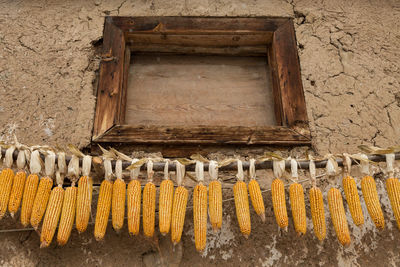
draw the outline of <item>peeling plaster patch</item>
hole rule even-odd
[[[220,231],[216,233],[212,230],[211,224],[208,221],[207,226],[207,240],[206,247],[202,253],[202,257],[207,257],[210,252],[215,253],[216,250],[217,249],[221,249],[220,252],[222,259],[226,260],[232,257],[233,253],[232,248],[225,252],[222,248],[227,245],[232,245],[235,238],[234,233],[230,230],[231,220],[230,214],[223,217],[222,227]],[[194,243],[194,229],[192,224],[187,234],[188,234],[191,238]],[[215,254],[211,256],[213,256],[215,260]]]
[[[271,244],[265,246],[266,251],[268,251],[270,252],[270,256],[263,262],[262,261],[262,266],[264,267],[273,266],[275,262],[280,260],[283,255],[282,254],[279,250],[276,249],[277,239],[277,235],[273,235],[273,240]]]

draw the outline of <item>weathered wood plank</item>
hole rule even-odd
[[[128,43],[150,44],[187,46],[196,47],[218,47],[235,46],[233,47],[242,46],[254,46],[265,45],[270,42],[271,44],[273,33],[269,32],[257,34],[228,34],[230,35],[222,34],[214,35],[206,34],[192,35],[153,33],[154,34],[131,33],[127,32],[125,37]]]
[[[122,88],[125,42],[123,33],[119,28],[114,25],[110,19],[106,19],[105,24],[103,38],[103,51],[102,60],[100,66],[100,78],[97,96],[96,110],[94,124],[93,139],[95,139],[114,125],[118,117],[119,104],[121,100]]]
[[[117,115],[118,117],[115,123],[118,124],[124,124],[125,122],[126,109],[127,99],[127,88],[129,77],[129,72],[131,64],[130,65],[131,53],[130,48],[127,46],[125,49],[125,53],[124,57],[122,85],[121,92],[120,103],[118,106]]]
[[[180,54],[186,54],[209,55],[216,55],[239,56],[265,56],[267,53],[267,46],[265,45],[252,46],[222,47],[207,47],[191,46],[169,45],[150,44],[138,43],[132,43],[127,43],[133,53],[157,53]]]
[[[150,126],[116,125],[103,136],[95,140],[98,142],[113,142],[151,144],[245,144],[249,145],[256,144],[297,144],[310,145],[310,140],[302,135],[298,134],[288,127],[278,126],[249,127],[235,126],[230,127],[226,126],[212,126],[172,127]]]
[[[188,126],[204,125],[213,126],[223,125],[228,126],[271,126],[276,125],[273,106],[271,83],[267,74],[269,70],[266,57],[208,56],[186,55],[170,55],[146,54],[144,55],[133,55],[127,91],[126,119],[125,124],[133,125]]]
[[[214,31],[217,35],[225,31],[228,33],[234,33],[269,32],[273,32],[281,25],[288,21],[288,18],[276,18],[266,17],[248,18],[226,17],[107,17],[113,20],[114,23],[123,30],[127,32],[172,32],[176,34],[180,34],[184,32],[186,34],[195,33],[193,34],[204,33],[212,34]]]
[[[278,87],[279,93],[275,98],[277,101],[280,97],[281,111],[281,117],[284,125],[293,126],[299,123],[307,123],[307,116],[306,107],[302,83],[300,71],[300,67],[293,23],[289,21],[278,28],[273,37],[272,46],[272,54],[273,74],[278,82]]]

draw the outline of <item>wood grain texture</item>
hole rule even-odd
[[[197,126],[187,127],[183,126],[179,127],[143,126],[121,125],[116,125],[105,134],[96,140],[98,142],[111,142],[152,144],[244,144],[279,144],[283,145],[294,144],[310,145],[310,139],[299,134],[288,127],[280,126],[247,127],[237,126]]]
[[[267,46],[263,45],[253,46],[241,46],[233,47],[235,46],[223,47],[210,47],[192,46],[170,45],[150,44],[136,43],[128,42],[127,44],[130,48],[132,52],[141,53],[147,53],[152,52],[156,53],[177,54],[187,54],[210,55],[245,56],[265,56],[267,53]]]
[[[245,57],[177,55],[165,55],[149,54],[147,55],[133,55],[127,90],[126,118],[125,123],[129,125],[174,126],[195,126],[199,125],[220,126],[276,126],[274,114],[272,91],[268,73],[267,57]]]
[[[127,33],[125,39],[129,42],[140,44],[176,45],[198,47],[229,47],[266,45],[267,43],[271,43],[273,34],[272,32],[265,32],[267,33],[253,34],[232,34],[229,35],[225,34],[216,35],[202,34],[193,35],[179,34],[169,34],[155,33],[151,34],[131,33]]]
[[[151,33],[158,32],[176,34],[200,34],[198,33],[217,34],[225,33],[228,34],[235,34],[242,33],[244,34],[262,32],[273,32],[281,25],[288,21],[288,18],[277,18],[265,17],[249,18],[227,17],[107,17],[112,19],[113,23],[127,33],[140,32],[144,33],[145,32]]]
[[[281,113],[281,119],[283,125],[293,126],[299,123],[303,124],[308,122],[304,95],[300,71],[300,66],[297,52],[297,48],[293,23],[291,20],[278,28],[273,37],[272,48],[272,58],[274,80],[276,84],[276,89],[278,92],[274,91],[276,103],[280,103],[281,107],[276,106],[276,110]]]
[[[103,133],[113,126],[118,118],[121,100],[124,62],[125,42],[123,33],[119,28],[114,25],[110,19],[106,19],[105,24],[103,38],[103,51],[102,60],[100,64],[100,78],[97,97],[96,111],[95,115],[93,137],[95,139],[99,135]]]

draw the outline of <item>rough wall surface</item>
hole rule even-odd
[[[352,151],[361,143],[370,143],[380,146],[399,145],[400,126],[400,3],[396,1],[308,1],[304,0],[287,2],[278,0],[262,1],[253,0],[215,1],[105,1],[0,1],[0,136],[7,141],[14,129],[22,142],[41,144],[73,143],[82,147],[89,143],[94,112],[94,83],[99,62],[95,46],[101,37],[105,15],[125,15],[136,16],[153,15],[218,16],[277,16],[294,17],[306,100],[315,149],[318,153]],[[224,203],[224,227],[221,233],[213,234],[209,231],[208,246],[202,255],[194,251],[192,213],[188,210],[183,239],[183,248],[175,248],[174,258],[178,263],[182,255],[181,265],[228,265],[237,264],[245,266],[300,265],[338,265],[345,266],[400,265],[399,241],[400,235],[396,228],[382,180],[378,180],[379,192],[384,209],[387,226],[383,232],[376,231],[364,207],[366,225],[360,228],[355,227],[347,213],[354,243],[348,248],[341,248],[337,242],[327,212],[328,239],[320,245],[312,235],[312,221],[308,217],[308,234],[302,238],[296,237],[291,223],[288,233],[278,231],[273,216],[269,192],[265,196],[267,211],[267,223],[262,225],[256,215],[252,214],[252,236],[247,240],[240,236],[232,201]],[[156,252],[158,245],[167,257],[171,256],[169,243],[161,238],[158,244],[140,237],[129,237],[125,232],[118,236],[109,227],[105,242],[96,242],[92,236],[92,229],[83,235],[73,234],[72,241],[64,248],[53,247],[46,250],[39,250],[39,239],[35,232],[1,233],[0,244],[0,264],[4,266],[65,265],[133,265],[154,264],[158,260]],[[259,172],[264,188],[269,188],[271,173]],[[331,183],[324,181],[321,185],[325,191],[340,180]],[[226,199],[233,195],[228,188],[223,195]],[[1,222],[11,227],[14,223],[8,219]]]

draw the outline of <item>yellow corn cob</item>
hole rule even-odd
[[[70,186],[65,190],[63,203],[60,221],[57,236],[57,241],[60,246],[65,245],[68,241],[72,230],[75,217],[76,209],[76,204],[78,188],[75,186]]]
[[[40,180],[39,184],[33,205],[31,217],[30,222],[33,228],[37,229],[41,221],[46,210],[51,191],[51,189],[53,184],[53,180],[49,177],[45,177],[41,179]]]
[[[159,196],[159,228],[162,235],[166,235],[169,232],[171,223],[172,209],[173,197],[174,187],[173,183],[170,179],[166,179],[161,182]]]
[[[186,209],[188,197],[188,191],[185,187],[181,186],[177,187],[174,194],[173,203],[171,223],[171,239],[174,244],[174,245],[180,242],[182,234],[185,219]]]
[[[343,187],[345,195],[349,208],[351,214],[353,219],[353,222],[358,226],[362,225],[364,223],[364,219],[362,211],[361,204],[359,197],[355,180],[350,176],[347,176],[343,178]]]
[[[14,215],[18,210],[20,206],[23,194],[26,179],[26,175],[25,171],[20,171],[15,174],[9,201],[8,207],[8,211],[9,211],[11,216],[14,217]]]
[[[264,202],[260,188],[259,184],[255,179],[251,179],[248,185],[249,191],[250,196],[253,207],[256,212],[261,218],[262,221],[265,222],[265,209]]]
[[[247,238],[250,235],[251,231],[251,225],[249,205],[247,186],[245,182],[241,181],[237,181],[234,186],[233,188],[235,204],[237,217],[241,233]]]
[[[211,225],[214,231],[218,231],[221,228],[222,224],[222,187],[220,182],[216,180],[209,183],[209,209],[210,219]]]
[[[320,189],[316,187],[312,187],[309,192],[310,204],[311,209],[312,221],[313,221],[314,233],[319,240],[321,241],[325,239],[326,237],[326,223],[324,211],[324,206],[322,193]]]
[[[112,202],[112,224],[115,231],[119,231],[123,226],[125,213],[126,187],[126,186],[125,182],[121,179],[116,179],[113,185]]]
[[[282,180],[278,179],[274,179],[271,185],[272,200],[273,208],[276,219],[276,221],[279,227],[282,228],[286,229],[288,226],[288,218],[286,205],[284,184]]]
[[[76,222],[75,220],[76,228],[80,234],[86,231],[90,217],[91,211],[92,200],[93,182],[92,178],[86,176],[82,176],[79,180],[78,185],[76,205]]]
[[[9,200],[12,187],[13,184],[14,174],[13,170],[9,168],[4,168],[6,169],[3,169],[0,175],[0,218],[1,220],[4,216],[7,210]]]
[[[397,222],[397,225],[400,231],[400,181],[396,178],[388,178],[386,181],[386,185],[389,198],[394,215]]]
[[[294,183],[290,185],[289,190],[290,202],[295,230],[299,235],[303,234],[303,236],[306,232],[306,215],[305,204],[303,186],[298,183]]]
[[[351,240],[347,221],[343,204],[342,196],[339,190],[335,188],[331,188],[328,193],[328,202],[332,221],[338,239],[340,243],[344,246],[350,245]]]
[[[128,226],[128,230],[131,235],[136,235],[139,233],[140,221],[141,198],[141,186],[140,181],[135,179],[136,180],[131,180],[128,185],[127,192],[127,208]]]
[[[44,218],[41,234],[40,241],[41,239],[41,248],[49,246],[52,240],[57,227],[61,212],[63,203],[64,190],[61,186],[57,186],[52,190],[50,195],[49,200]]]
[[[155,220],[155,216],[156,194],[156,189],[154,183],[150,182],[149,182],[145,185],[143,192],[143,229],[144,235],[148,237],[152,237],[154,233]]]
[[[367,208],[368,211],[374,223],[378,229],[383,229],[385,225],[385,222],[378,195],[375,181],[374,181],[373,177],[369,176],[365,176],[361,181],[361,187],[363,195]]]
[[[100,189],[97,207],[95,223],[94,235],[96,240],[99,241],[103,239],[106,231],[111,207],[112,197],[112,185],[113,185],[112,181],[108,180],[105,179],[101,184]]]
[[[39,179],[38,175],[34,174],[30,174],[27,178],[25,184],[24,190],[21,207],[21,214],[20,216],[21,224],[25,227],[29,226],[33,205],[33,204],[36,194],[39,181]]]
[[[198,251],[203,251],[206,245],[207,229],[207,187],[200,183],[195,187],[193,194],[193,208],[194,228],[195,246]]]

